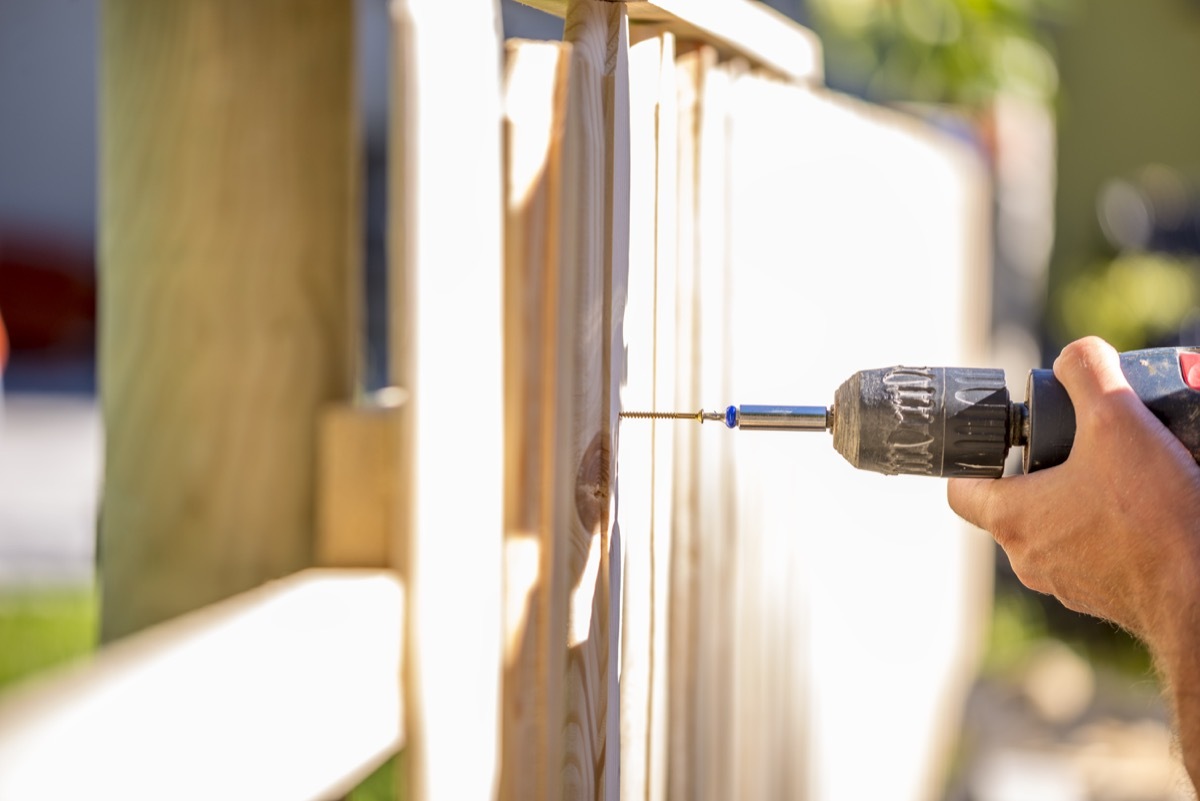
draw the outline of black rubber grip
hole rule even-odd
[[[1170,429],[1191,453],[1195,460],[1200,463],[1200,393],[1186,384],[1180,364],[1180,353],[1200,351],[1199,347],[1160,348],[1126,352],[1120,355],[1121,369],[1136,394],[1151,412]],[[1074,410],[1068,395],[1051,370],[1033,370],[1028,378],[1026,400],[1029,410],[1029,436],[1022,461],[1027,473],[1061,464],[1068,457],[1074,440],[1076,427]]]

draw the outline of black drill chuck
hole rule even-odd
[[[1002,369],[893,367],[860,371],[844,382],[834,395],[833,446],[855,467],[880,473],[956,477],[1000,477],[1008,451],[1015,442],[1013,434],[1021,431],[1020,413],[1010,401]]]

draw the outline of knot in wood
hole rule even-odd
[[[575,483],[575,500],[577,513],[584,530],[596,535],[601,532],[608,513],[610,486],[610,449],[606,432],[602,430],[597,433],[585,450],[578,466]]]

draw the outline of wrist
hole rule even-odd
[[[1150,629],[1144,637],[1151,651],[1171,704],[1186,769],[1195,787],[1200,790],[1200,559],[1192,557],[1178,560],[1172,563],[1175,568],[1163,583],[1160,606]]]
[[[1175,548],[1164,543],[1163,554],[1166,560],[1164,567],[1158,570],[1156,598],[1150,611],[1148,631],[1144,632],[1147,643],[1158,658],[1164,662],[1163,667],[1173,673],[1200,669],[1200,652],[1196,651],[1200,643],[1200,530],[1194,534],[1188,530],[1175,540]]]

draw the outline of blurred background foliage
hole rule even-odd
[[[952,104],[971,109],[984,107],[1002,90],[1049,102],[1057,92],[1058,76],[1048,24],[1062,18],[1070,0],[810,0],[813,24],[825,43],[830,83],[880,101],[896,100]]]
[[[90,587],[69,587],[23,588],[0,588],[0,673],[0,690],[9,685],[37,672],[84,656],[93,650],[96,639],[96,598]]]
[[[1162,253],[1134,251],[1120,254],[1080,272],[1064,283],[1061,293],[1060,312],[1064,329],[1069,335],[1089,333],[1101,336],[1122,351],[1175,339],[1194,317],[1200,293],[1200,283],[1197,279],[1199,263],[1196,258],[1186,258]]]

